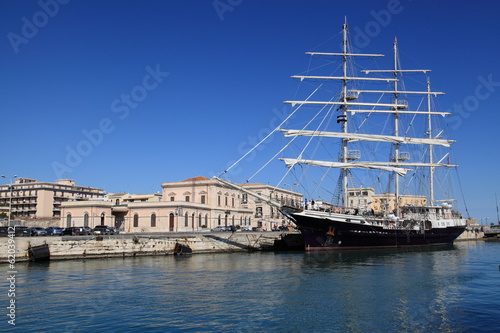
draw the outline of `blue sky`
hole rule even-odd
[[[0,43],[2,142],[1,174],[51,181],[63,177],[73,179],[80,185],[100,187],[109,192],[149,193],[160,191],[162,181],[176,181],[200,175],[211,177],[241,155],[259,133],[265,132],[284,111],[283,101],[291,97],[297,84],[290,76],[302,72],[309,64],[304,52],[312,50],[337,51],[336,46],[327,44],[338,34],[346,15],[356,43],[365,51],[390,55],[394,36],[398,37],[404,67],[424,67],[432,69],[432,86],[447,93],[439,101],[440,109],[456,111],[451,136],[458,141],[454,149],[455,163],[460,165],[461,184],[471,216],[496,221],[495,193],[500,191],[498,172],[499,148],[500,63],[499,59],[500,3],[492,1],[456,1],[406,0],[376,1],[276,0],[164,1],[0,0]]]

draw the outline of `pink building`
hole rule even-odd
[[[80,201],[69,201],[62,204],[61,226],[88,226],[93,228],[97,225],[117,226],[122,232],[193,232],[211,229],[217,226],[263,227],[269,228],[273,225],[280,225],[284,223],[284,217],[276,210],[243,194],[236,190],[225,187],[216,180],[200,176],[176,182],[163,182],[162,187],[162,194],[134,195],[126,193],[109,194],[103,199]],[[265,195],[273,195],[278,199],[288,203],[300,203],[302,199],[301,194],[283,189],[261,184],[247,184],[252,190]]]

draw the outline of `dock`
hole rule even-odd
[[[127,257],[178,254],[179,249],[183,249],[185,254],[188,248],[192,254],[201,253],[220,253],[266,251],[298,249],[303,248],[303,240],[300,232],[210,232],[206,233],[147,233],[108,235],[69,236],[43,236],[25,237],[21,236],[15,237],[15,261],[23,261],[34,260],[36,254],[32,249],[43,249],[43,253],[50,253],[50,260],[103,258],[112,257]],[[9,245],[7,237],[0,237],[0,262],[8,262]]]

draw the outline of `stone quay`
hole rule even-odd
[[[177,244],[192,251],[192,253],[219,253],[242,252],[303,249],[302,235],[298,232],[208,232],[206,233],[144,233],[109,235],[68,236],[15,236],[15,261],[25,261],[30,260],[29,253],[31,249],[43,246],[48,246],[51,260],[66,259],[81,259],[119,257],[128,257],[154,255],[173,255]],[[0,242],[0,262],[8,262],[9,246],[8,237],[1,237]]]

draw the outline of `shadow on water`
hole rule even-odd
[[[47,268],[47,270],[50,266],[51,261],[26,261],[25,264],[27,268],[32,269],[42,269]]]
[[[397,259],[407,255],[444,252],[449,251],[458,251],[458,248],[452,244],[445,244],[447,245],[423,247],[393,248],[373,249],[346,249],[334,251],[312,251],[304,253],[304,264],[330,267],[334,267],[340,265],[375,265],[378,263],[382,264],[388,260],[393,259]]]

